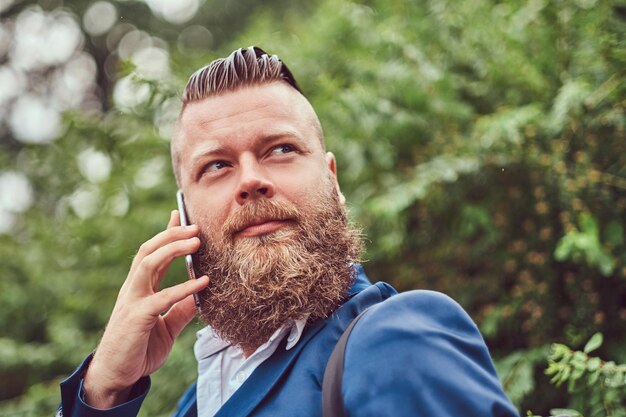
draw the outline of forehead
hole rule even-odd
[[[316,135],[315,128],[316,115],[307,100],[298,92],[281,81],[267,84],[242,87],[234,91],[227,92],[188,104],[179,120],[178,133],[174,139],[180,142],[177,147],[181,150],[200,140],[230,139],[253,133],[261,135],[279,133],[280,130],[295,131],[305,136]]]

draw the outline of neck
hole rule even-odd
[[[258,347],[259,346],[255,347],[242,348],[242,353],[243,351],[244,358],[247,358],[253,354],[258,348]]]

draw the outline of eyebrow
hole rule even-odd
[[[207,156],[207,155],[223,153],[227,147],[220,145],[205,145],[195,152],[192,155],[191,159],[192,167],[196,165],[199,160]]]
[[[192,155],[191,162],[192,169],[198,165],[199,161],[213,154],[217,154],[226,153],[229,148],[228,142],[227,144],[221,145],[212,144],[203,146]],[[301,136],[292,131],[283,131],[265,135],[261,135],[253,140],[257,143],[260,139],[263,143],[277,141],[281,139],[289,138],[297,141],[302,146],[308,150],[306,143]]]
[[[305,146],[306,144],[303,138],[295,132],[291,131],[284,131],[265,135],[263,135],[261,139],[265,142],[272,142],[280,139],[289,138],[295,140],[302,145]]]

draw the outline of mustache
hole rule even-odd
[[[274,220],[291,220],[299,223],[302,218],[302,213],[293,203],[287,202],[283,202],[279,203],[268,199],[261,199],[245,204],[228,218],[222,227],[223,236],[231,238],[240,231],[250,226]]]

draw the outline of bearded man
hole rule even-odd
[[[428,291],[414,291],[398,295],[387,283],[370,284],[358,260],[361,244],[360,232],[348,223],[338,182],[335,157],[325,149],[321,123],[284,63],[258,48],[239,49],[201,69],[191,76],[183,96],[183,105],[172,140],[172,162],[177,183],[184,196],[192,226],[181,226],[178,211],[172,212],[167,228],[142,245],[133,262],[98,348],[61,387],[62,401],[58,414],[68,416],[136,416],[150,386],[149,375],[163,365],[179,332],[197,315],[194,294],[198,297],[199,316],[208,326],[199,332],[194,351],[198,362],[198,381],[184,394],[174,415],[178,417],[204,416],[321,416],[322,383],[328,359],[342,332],[362,310],[369,310],[353,329],[345,350],[341,393],[336,393],[349,416],[517,416],[503,391],[478,328],[458,305],[444,295]],[[195,252],[197,278],[162,290],[159,284],[172,259]]]

